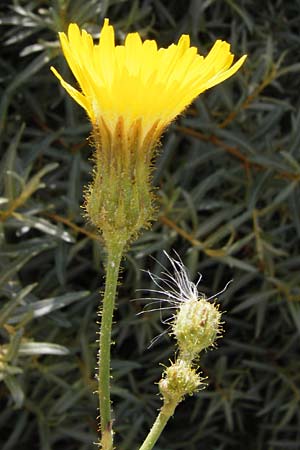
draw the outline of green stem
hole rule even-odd
[[[113,450],[113,434],[111,416],[110,385],[110,364],[111,342],[111,332],[114,307],[120,264],[124,247],[123,243],[114,244],[110,243],[107,256],[106,276],[105,289],[103,300],[103,306],[101,314],[101,322],[99,346],[98,375],[98,389],[100,412],[101,436],[101,446],[102,450]]]
[[[160,436],[166,425],[171,416],[172,416],[177,405],[177,401],[173,403],[165,403],[162,408],[155,421],[148,435],[139,450],[152,450],[155,444]]]

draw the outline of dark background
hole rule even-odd
[[[113,23],[119,42],[129,31],[137,31],[145,38],[155,38],[160,46],[168,46],[186,32],[202,54],[206,54],[218,37],[229,41],[236,56],[248,53],[246,64],[233,78],[205,93],[165,132],[154,175],[159,213],[153,228],[143,233],[133,245],[124,261],[114,331],[112,389],[118,450],[133,450],[141,444],[161,404],[157,387],[163,367],[174,354],[174,340],[166,335],[148,350],[151,339],[166,329],[157,312],[136,316],[146,303],[130,300],[149,295],[137,290],[153,288],[150,278],[142,269],[159,274],[162,264],[170,268],[162,250],[178,252],[195,281],[199,271],[204,275],[199,289],[209,296],[221,290],[229,279],[235,280],[219,299],[224,321],[224,338],[219,341],[218,349],[205,353],[201,359],[201,366],[208,383],[207,389],[181,403],[155,448],[159,450],[228,450],[233,449],[266,450],[300,449],[300,365],[299,361],[300,303],[299,133],[300,125],[299,96],[300,2],[296,0],[219,0],[195,1],[149,0],[23,1],[1,2],[0,108],[1,158],[0,340],[0,449],[5,450],[93,450],[97,439],[97,403],[95,373],[97,345],[95,339],[97,330],[96,315],[103,283],[104,253],[101,240],[82,216],[83,188],[90,180],[91,165],[88,139],[90,127],[82,110],[61,88],[48,67],[53,63],[68,80],[72,79],[58,45],[57,32],[65,30],[70,22],[75,22],[97,36],[105,16]]]

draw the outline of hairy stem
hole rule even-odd
[[[168,421],[173,414],[178,403],[174,401],[175,402],[164,403],[148,435],[139,450],[152,450],[155,444],[160,436],[166,425]]]
[[[110,383],[110,364],[111,342],[111,332],[114,307],[120,264],[124,247],[124,243],[110,243],[108,250],[106,272],[105,290],[103,300],[103,307],[101,313],[101,322],[99,346],[98,375],[98,389],[100,413],[101,437],[101,446],[102,450],[113,450],[113,434],[111,416]]]

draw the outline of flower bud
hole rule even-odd
[[[199,390],[201,383],[201,378],[191,366],[184,360],[178,359],[177,361],[165,370],[163,377],[159,383],[159,387],[160,391],[163,396],[165,403],[178,403],[182,400],[185,395],[192,395],[195,391]]]
[[[172,326],[172,331],[177,340],[180,352],[182,358],[192,361],[201,351],[213,345],[220,330],[220,324],[221,314],[215,304],[211,303],[204,298],[192,299],[186,301],[181,304]]]

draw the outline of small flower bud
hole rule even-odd
[[[191,361],[204,349],[213,345],[218,333],[220,330],[220,322],[221,314],[215,304],[211,303],[204,298],[198,299],[191,299],[182,303],[175,317],[172,327],[173,333],[177,340],[180,351],[181,357]]]
[[[195,391],[199,390],[201,383],[201,379],[200,375],[196,373],[195,369],[191,368],[189,364],[185,361],[179,359],[173,364],[165,370],[163,377],[159,383],[159,388],[162,395],[166,403],[172,402],[178,403],[182,400],[185,395],[192,395]]]

